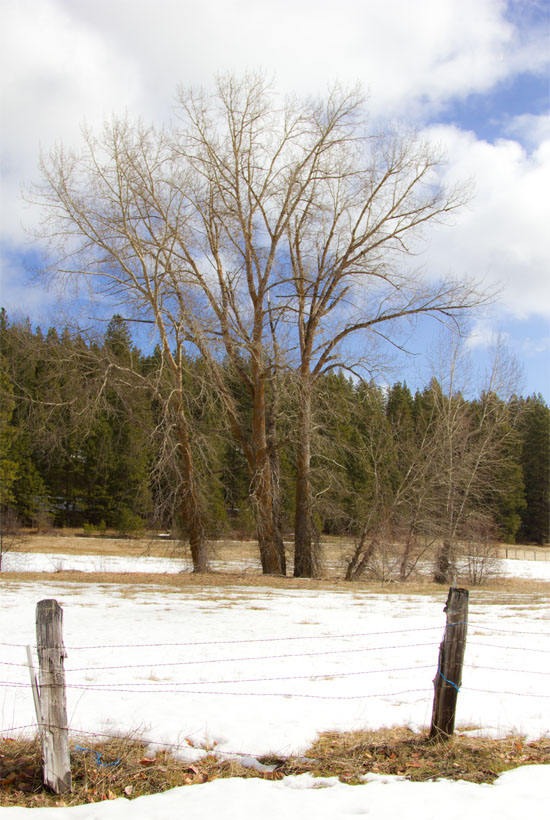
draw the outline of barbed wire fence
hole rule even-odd
[[[145,695],[149,698],[168,695],[219,696],[234,698],[263,698],[310,699],[324,701],[356,701],[416,695],[425,696],[427,704],[434,695],[430,670],[437,674],[436,656],[441,629],[440,625],[408,629],[311,635],[291,635],[262,638],[239,638],[228,640],[68,645],[67,651],[71,660],[77,659],[77,664],[66,667],[66,689],[79,693],[99,693],[107,695]],[[470,661],[467,654],[464,664],[465,670],[497,674],[499,683],[490,689],[465,683],[460,690],[492,696],[496,695],[550,699],[548,680],[550,672],[540,668],[536,657],[550,654],[550,648],[529,645],[529,638],[550,638],[550,632],[519,630],[486,626],[470,621],[476,637],[468,640],[468,647],[478,647],[489,653],[511,652],[527,661],[519,668],[497,665],[489,659],[486,665]],[[326,667],[304,674],[250,674],[250,664],[329,658],[357,658],[364,668],[341,671]],[[249,653],[238,651],[225,655],[220,652],[213,657],[189,657],[160,662],[153,651],[138,662],[120,662],[102,665],[78,663],[89,651],[121,654],[125,649],[144,653],[150,650],[195,652],[214,651],[223,647],[251,649]],[[342,681],[385,676],[385,681],[374,691],[347,693],[296,691],[292,685],[298,682],[315,684],[320,681]],[[433,659],[417,663],[367,668],[369,654],[400,651],[420,650]],[[1,686],[7,689],[29,689],[28,663],[0,660]],[[182,674],[169,680],[136,680],[131,674],[144,670],[158,671],[164,674],[176,670]],[[77,735],[101,738],[119,737],[121,735],[68,726],[61,727]],[[40,729],[38,720],[34,723],[0,727],[0,739],[12,733]],[[189,744],[171,743],[152,738],[139,738],[145,745],[188,750]],[[394,674],[412,680],[413,685],[400,688],[388,686]],[[280,646],[283,651],[254,654],[252,649],[270,644]],[[227,676],[220,672],[225,664],[239,667],[244,672]],[[529,679],[531,691],[522,690],[517,685],[518,675]],[[0,642],[0,646],[25,651],[26,644]],[[102,673],[109,673],[109,681],[85,680],[86,676],[97,678]],[[221,754],[237,754],[258,757],[254,753],[216,751]],[[540,691],[532,691],[533,680],[540,681]],[[410,635],[419,635],[427,640],[409,641]],[[425,684],[417,685],[418,673],[422,673]],[[522,642],[509,643],[510,635],[519,638]],[[351,642],[360,644],[339,646],[337,642]],[[217,674],[204,674],[202,670],[217,670]],[[201,674],[187,675],[187,671],[201,670]],[[267,692],[262,684],[275,684]],[[300,643],[309,645],[300,652]],[[493,641],[482,638],[493,635]]]

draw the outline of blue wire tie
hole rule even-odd
[[[455,688],[458,693],[460,690],[459,686],[458,686],[453,682],[446,678],[443,674],[439,668],[439,673],[442,678],[449,684]]]
[[[110,763],[106,763],[102,762],[102,755],[96,750],[91,749],[83,747],[79,745],[75,745],[75,750],[77,750],[85,752],[89,752],[95,755],[96,759],[96,763],[98,767],[110,767],[118,765],[120,762],[120,758],[115,761]]]

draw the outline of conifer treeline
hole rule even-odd
[[[356,383],[340,373],[323,376],[315,387],[312,452],[315,527],[319,533],[348,534],[357,538],[356,569],[372,552],[382,535],[409,543],[418,538],[485,537],[488,531],[504,541],[545,543],[549,539],[550,410],[540,395],[503,401],[491,394],[468,400],[459,394],[446,397],[436,380],[414,395],[399,381],[386,391],[372,384]],[[114,316],[101,340],[94,342],[51,328],[45,334],[28,323],[11,323],[3,312],[0,327],[1,506],[4,525],[11,520],[27,525],[84,526],[130,533],[149,526],[186,529],[177,502],[177,461],[170,457],[178,442],[157,405],[158,380],[153,390],[146,374],[157,373],[158,351],[146,355],[134,346],[126,322]],[[255,528],[250,482],[243,453],[231,435],[199,357],[186,361],[185,401],[193,426],[193,446],[200,473],[200,491],[211,536],[234,532],[253,537]],[[282,375],[277,388],[277,444],[273,451],[280,496],[282,529],[291,535],[295,511],[295,434],[298,394],[291,380]],[[241,413],[245,417],[250,398],[236,380],[231,388]]]

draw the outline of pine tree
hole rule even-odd
[[[137,525],[152,514],[152,498],[150,490],[152,416],[149,393],[134,379],[134,374],[141,371],[141,355],[139,350],[132,345],[132,338],[126,322],[118,315],[114,315],[108,326],[103,343],[103,349],[115,371],[115,375],[105,395],[105,407],[92,434],[89,450],[103,457],[102,482],[97,488],[103,493],[103,498],[98,497],[94,500],[96,505],[95,516],[99,516],[99,507],[103,505],[108,523],[115,524],[133,519]],[[117,376],[122,377],[121,385]]]
[[[521,459],[525,488],[526,508],[522,511],[519,539],[540,544],[548,543],[550,536],[550,409],[541,395],[534,395],[522,402],[520,425],[522,442]]]
[[[12,423],[12,417],[15,406],[11,385],[4,371],[3,357],[0,352],[0,365],[2,369],[0,373],[0,513],[6,513],[7,508],[15,504],[14,486],[19,475],[20,468],[14,453],[14,442],[17,430]]]
[[[0,322],[0,375],[0,506],[6,515],[9,508],[21,523],[34,524],[47,508],[46,489],[33,460],[32,447],[32,432],[25,423],[24,407],[16,395],[15,383],[23,391],[27,400],[34,393],[36,362],[30,351],[29,341],[36,339],[40,344],[43,340],[39,329],[34,336],[28,320],[20,326],[10,326],[6,313],[2,310]]]

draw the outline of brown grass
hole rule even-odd
[[[0,739],[0,806],[71,806],[124,797],[131,799],[165,791],[169,789],[229,777],[276,779],[307,772],[319,777],[336,776],[344,783],[357,784],[368,773],[399,775],[413,781],[425,781],[441,777],[478,783],[490,783],[504,771],[526,764],[541,764],[550,762],[550,737],[528,743],[520,736],[497,740],[468,737],[460,734],[443,744],[433,745],[425,736],[403,728],[371,732],[322,733],[304,757],[281,758],[266,756],[260,761],[277,767],[271,772],[261,772],[242,766],[236,759],[226,759],[212,751],[193,764],[184,762],[164,749],[152,757],[145,743],[131,736],[90,744],[89,738],[72,744],[71,755],[73,790],[68,794],[54,795],[42,785],[41,755],[38,740]],[[84,746],[88,751],[77,750],[76,745]]]
[[[322,733],[305,755],[312,760],[306,764],[298,762],[299,771],[309,771],[318,776],[338,776],[343,782],[356,783],[367,773],[399,775],[414,781],[425,781],[441,777],[454,780],[465,780],[477,783],[492,783],[503,771],[527,764],[541,764],[550,762],[550,736],[528,743],[519,736],[496,740],[457,734],[447,742],[438,744],[429,741],[426,735],[416,733],[407,728],[394,728],[367,732],[353,732],[349,733],[329,732]],[[293,763],[290,761],[283,766],[284,773],[293,773]]]
[[[129,556],[133,557],[145,555],[164,557],[170,553],[171,542],[151,536],[137,539],[118,537],[114,534],[103,536],[85,536],[82,531],[72,530],[56,530],[46,535],[42,535],[26,532],[21,535],[18,551],[33,553],[106,556]]]
[[[248,572],[217,572],[202,574],[187,572],[175,574],[86,572],[74,570],[62,570],[49,573],[29,572],[1,572],[0,584],[14,582],[50,582],[87,584],[152,585],[164,587],[167,593],[202,588],[227,588],[242,586],[253,588],[321,590],[336,592],[369,592],[375,594],[424,595],[445,594],[448,587],[436,584],[428,578],[402,583],[382,583],[370,580],[362,580],[351,582],[328,578],[316,580],[287,577],[265,576]],[[509,594],[550,595],[550,582],[527,579],[497,578],[475,588],[477,594],[490,591],[492,598],[496,594],[502,602],[509,602]],[[498,603],[495,599],[486,602]]]
[[[147,745],[131,737],[121,737],[91,744],[89,739],[80,740],[71,747],[72,792],[57,796],[42,785],[42,765],[39,741],[3,739],[0,743],[0,806],[71,806],[124,797],[131,798],[158,793],[180,786],[206,782],[215,778],[232,776],[247,777],[253,776],[254,772],[234,762],[222,761],[210,754],[195,764],[185,763],[163,749],[154,756],[147,754]],[[76,746],[83,746],[88,751],[83,751]]]
[[[321,591],[408,595],[445,595],[447,587],[436,584],[428,576],[419,576],[403,583],[392,581],[384,583],[369,579],[362,579],[350,583],[342,580],[342,572],[338,571],[336,558],[345,548],[347,541],[333,538],[328,541],[327,558],[333,562],[326,576],[316,580],[285,577],[263,576],[260,568],[249,564],[257,558],[257,546],[255,542],[226,540],[215,542],[216,558],[220,560],[242,560],[247,568],[237,571],[218,571],[206,574],[196,574],[189,571],[179,573],[87,572],[72,570],[56,570],[54,561],[51,572],[0,572],[0,585],[23,582],[49,582],[110,585],[115,584],[126,587],[130,596],[135,585],[154,585],[168,593],[189,592],[196,588],[220,591],[236,587]],[[175,545],[145,539],[141,540],[79,537],[73,533],[66,536],[26,535],[22,551],[46,552],[50,550],[58,554],[94,553],[101,549],[105,555],[123,554],[143,555],[148,554],[168,555]],[[476,599],[489,604],[510,603],[510,595],[529,596],[531,603],[538,597],[550,596],[550,581],[495,577],[476,588]]]
[[[18,538],[20,551],[74,555],[81,554],[100,556],[138,556],[147,555],[162,557],[181,555],[181,542],[159,537],[155,532],[138,538],[118,536],[115,532],[108,532],[103,535],[86,535],[82,529],[66,529],[53,530],[46,534],[39,534],[30,530],[22,530]],[[216,555],[224,560],[259,560],[258,543],[253,539],[246,540],[227,537],[212,541],[211,545]],[[324,557],[329,564],[337,564],[354,548],[353,539],[343,536],[323,536],[322,543]],[[536,557],[542,561],[548,554],[549,546],[527,545],[510,545],[500,544],[499,549],[499,557],[505,557],[507,552],[513,558],[530,560]],[[288,550],[292,549],[292,540],[285,542]]]

